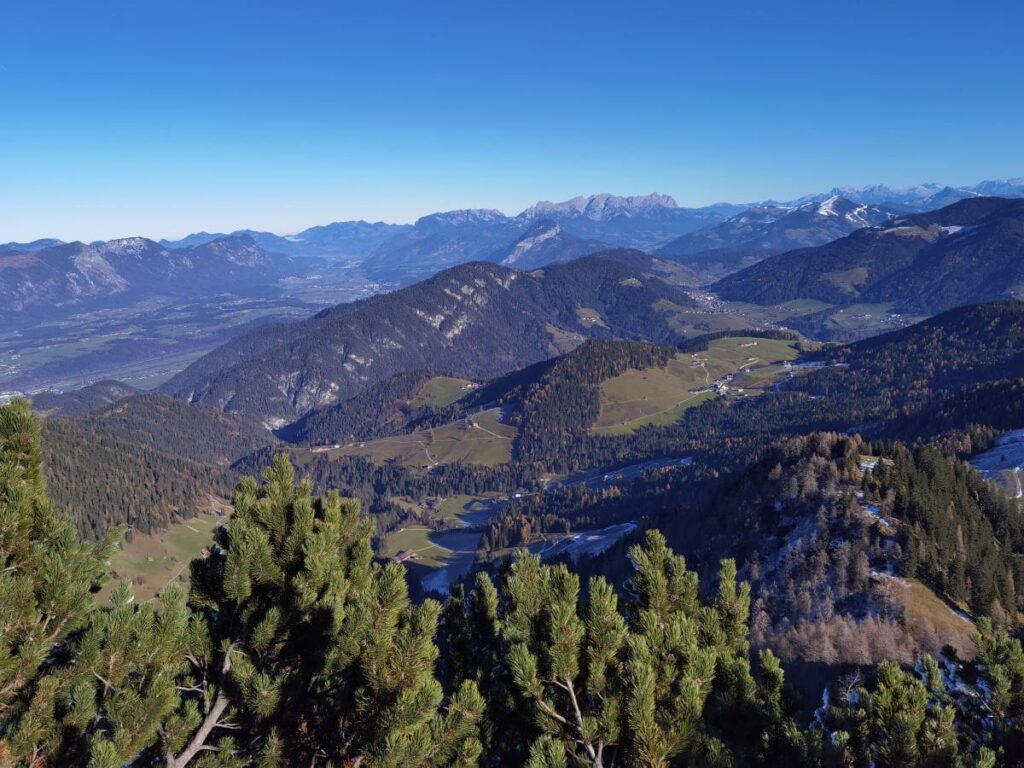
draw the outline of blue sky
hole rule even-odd
[[[685,205],[791,197],[837,185],[951,183],[1024,175],[1024,3],[879,0],[856,2],[476,2],[395,3],[109,0],[85,2],[5,0],[0,9],[0,242],[46,236],[85,240],[139,234],[155,237],[248,227],[285,232],[344,218],[407,221],[434,210],[490,206],[514,213],[535,201],[605,191],[621,194],[668,193]]]

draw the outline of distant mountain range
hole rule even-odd
[[[541,201],[514,216],[490,209],[457,210],[426,215],[412,225],[345,221],[314,227],[286,236],[258,230],[241,230],[230,234],[198,232],[178,240],[155,243],[169,252],[199,248],[218,241],[251,243],[269,254],[349,261],[361,267],[369,279],[405,286],[445,268],[476,259],[528,267],[563,261],[610,247],[656,251],[670,257],[688,257],[683,261],[716,278],[765,256],[795,248],[822,244],[850,232],[856,226],[880,225],[883,216],[933,210],[967,198],[983,196],[1024,197],[1024,179],[1008,179],[957,187],[924,184],[901,189],[879,185],[857,188],[838,188],[792,201],[745,204],[722,203],[698,208],[681,207],[668,195],[620,196],[601,194],[558,202]],[[0,245],[0,255],[34,253],[65,245],[53,239]],[[144,237],[100,243],[70,245],[102,251]],[[14,297],[21,290],[10,288],[11,277],[1,276],[0,296]],[[0,271],[20,268],[20,262],[5,262]],[[87,294],[91,290],[79,279],[74,279]]]
[[[842,196],[832,196],[820,202],[808,202],[796,207],[776,206],[761,206],[750,208],[719,224],[677,238],[658,250],[659,255],[677,260],[690,267],[711,275],[723,275],[772,255],[799,248],[825,244],[861,228],[879,225],[896,215],[896,209],[854,202]]]
[[[749,206],[723,203],[698,208],[681,208],[671,196],[655,194],[625,197],[604,194],[575,198],[561,203],[540,202],[522,212],[516,218],[521,221],[534,222],[547,219],[557,222],[568,232],[578,237],[597,239],[616,247],[650,250],[674,237],[713,225],[740,212]]]
[[[50,238],[45,238],[26,243],[21,243],[11,242],[4,244],[0,244],[0,254],[15,252],[30,252],[62,244],[61,240]]]
[[[228,234],[194,233],[178,241],[161,240],[160,244],[168,248],[181,248],[206,244],[211,241],[227,237],[249,237],[266,250],[290,255],[361,259],[387,240],[409,229],[406,225],[387,224],[380,222],[372,223],[360,220],[340,222],[313,227],[293,235],[283,236],[261,231],[241,230]]]
[[[712,287],[722,298],[768,305],[798,299],[813,299],[831,304],[877,303],[891,302],[901,311],[930,314],[964,304],[1003,298],[1024,297],[1024,200],[987,197],[966,199],[933,212],[904,216],[877,227],[859,229],[848,236],[822,246],[790,251],[767,259],[719,281]]]
[[[358,302],[336,306],[302,322],[268,328],[239,337],[195,362],[160,389],[176,397],[253,415],[275,428],[312,409],[348,399],[375,383],[402,372],[426,369],[476,378],[492,377],[572,348],[588,337],[616,337],[674,341],[682,336],[673,326],[674,312],[694,305],[688,295],[641,269],[609,258],[589,257],[527,273],[486,262],[475,262],[448,269],[414,286]]]
[[[248,235],[222,237],[202,244],[170,249],[146,238],[129,238],[94,244],[78,242],[8,250],[0,254],[0,314],[27,311],[50,312],[63,306],[99,305],[114,300],[122,302],[156,294],[196,296],[199,292],[237,291],[243,288],[266,291],[279,278],[294,273],[299,266],[290,256],[266,251]]]
[[[541,202],[512,217],[495,210],[467,210],[446,212],[423,217],[410,229],[393,237],[370,253],[362,265],[371,279],[406,283],[428,276],[440,269],[470,260],[487,260],[524,268],[563,261],[609,248],[649,249],[678,235],[717,223],[742,210],[742,206],[724,204],[695,209],[680,208],[671,197],[655,194],[644,196],[624,197],[602,194],[557,203]]]
[[[371,279],[405,284],[426,278],[441,269],[469,261],[490,259],[491,255],[519,238],[528,226],[523,222],[506,216],[499,211],[486,209],[473,209],[444,212],[422,217],[413,226],[389,239],[371,252],[363,262],[363,268]]]
[[[892,187],[884,185],[872,185],[859,188],[837,187],[826,193],[806,196],[789,204],[800,205],[810,202],[819,202],[830,197],[841,196],[855,202],[901,208],[905,212],[920,212],[941,208],[963,199],[982,196],[1024,197],[1024,178],[990,180],[967,186],[945,186],[929,183],[905,187]]]

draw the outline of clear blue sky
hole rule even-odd
[[[974,182],[986,178],[1024,175],[1024,2],[1006,1],[716,2],[360,2],[180,0],[8,0],[0,5],[0,242],[44,236],[89,239],[139,234],[156,237],[249,227],[287,232],[334,220],[357,218],[409,221],[426,212],[461,207],[494,207],[513,213],[535,201],[598,192],[671,194],[685,205],[791,197],[840,185]]]

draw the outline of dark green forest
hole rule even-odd
[[[125,582],[100,601],[95,592],[109,577],[107,563],[118,529],[96,542],[82,541],[71,520],[55,513],[47,491],[40,426],[22,400],[0,408],[0,604],[3,615],[0,655],[0,765],[188,766],[572,766],[774,765],[985,766],[1018,764],[1024,754],[1024,648],[988,619],[979,622],[974,663],[950,654],[923,657],[914,667],[885,662],[836,681],[813,717],[798,706],[775,654],[751,651],[752,592],[731,558],[722,560],[711,579],[701,579],[658,531],[648,531],[621,562],[629,576],[618,586],[600,576],[587,578],[523,552],[441,602],[411,602],[402,566],[377,560],[371,546],[372,525],[357,502],[332,492],[317,497],[282,455],[261,480],[245,479],[236,487],[233,513],[204,556],[192,562],[190,589],[170,584],[155,603],[135,603]],[[782,445],[780,458],[817,457],[854,477],[849,461],[863,448],[858,442],[821,437],[810,451]],[[798,498],[818,476],[807,473]]]

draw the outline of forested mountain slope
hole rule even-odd
[[[669,540],[703,570],[723,556],[735,556],[745,577],[751,579],[755,604],[753,622],[756,643],[771,645],[786,658],[831,663],[866,663],[894,657],[911,663],[919,652],[937,652],[948,642],[968,652],[969,624],[949,609],[923,613],[925,595],[916,595],[907,579],[918,579],[942,598],[974,615],[994,615],[1011,626],[1024,601],[1015,586],[1024,574],[1024,531],[1018,507],[964,464],[930,447],[909,448],[901,444],[869,445],[857,437],[818,433],[775,444],[753,468],[726,480],[721,489],[699,505],[686,504],[680,488],[674,491],[686,511],[663,515],[658,521]],[[861,624],[859,632],[849,633],[855,622]]]
[[[229,467],[234,461],[263,448],[273,448],[278,442],[263,427],[241,416],[226,414],[214,408],[182,402],[163,395],[144,393],[126,397],[78,416],[46,419],[44,425],[47,471],[53,498],[62,512],[71,516],[84,534],[96,538],[113,525],[126,524],[145,533],[166,527],[172,520],[192,517],[211,508],[211,501],[228,499],[239,476]]]
[[[674,424],[645,426],[626,435],[595,434],[583,414],[592,412],[596,403],[595,378],[567,377],[541,391],[549,398],[550,430],[537,423],[537,440],[528,440],[522,431],[516,450],[551,469],[564,471],[697,452],[713,464],[731,465],[778,438],[828,430],[856,430],[872,436],[886,435],[906,439],[990,421],[1000,429],[1016,428],[1012,397],[1024,372],[1024,302],[998,302],[955,309],[917,325],[872,339],[808,356],[793,369],[791,378],[757,397],[717,398],[685,410]],[[990,405],[973,410],[980,386],[988,394]],[[686,342],[684,349],[697,352],[712,336]]]
[[[431,379],[431,372],[423,370],[397,374],[364,390],[351,398],[336,404],[312,411],[278,431],[279,436],[291,442],[317,444],[333,443],[352,438],[364,440],[403,431],[415,424],[418,414],[430,410],[429,406],[419,408],[414,402],[417,391]]]
[[[278,443],[261,425],[237,414],[229,414],[205,405],[188,403],[155,393],[139,393],[72,419],[76,426],[91,433],[155,449],[168,454],[189,458],[203,463],[227,466],[243,456],[265,447],[272,447]]]
[[[797,299],[815,299],[832,304],[893,303],[900,311],[930,314],[959,305],[1007,297],[1018,298],[1024,293],[1024,199],[970,198],[933,212],[903,217],[881,227],[861,229],[844,238],[816,248],[802,249],[774,256],[717,282],[713,287],[724,299],[771,304]]]
[[[332,443],[370,439],[453,422],[485,408],[502,407],[504,422],[516,428],[511,460],[535,463],[549,471],[570,471],[700,452],[713,464],[731,465],[778,438],[825,430],[857,430],[873,437],[891,436],[910,441],[976,425],[1002,430],[1024,426],[1014,400],[1024,374],[1024,302],[998,302],[955,309],[912,327],[861,342],[808,354],[791,363],[793,340],[770,339],[783,333],[747,331],[701,337],[672,347],[614,340],[591,340],[570,352],[483,383],[442,408],[409,408],[411,394],[428,374],[392,379],[367,390],[364,396],[311,412],[286,435],[296,442]],[[729,382],[724,395],[711,386],[711,380],[753,361],[759,367]],[[633,379],[609,402],[602,383],[629,370]],[[717,349],[731,339],[732,369],[716,368],[709,346]],[[602,429],[595,426],[604,406],[617,407],[622,415]],[[615,429],[615,425],[646,413],[662,414],[630,428]],[[740,344],[750,333],[762,336],[760,349],[756,337]],[[628,402],[650,398],[659,406]],[[360,414],[368,409],[377,415],[361,421]],[[663,370],[671,359],[674,373]]]
[[[114,525],[128,525],[145,533],[164,528],[174,520],[193,517],[210,509],[212,498],[228,499],[239,477],[230,468],[197,462],[181,455],[173,455],[148,446],[91,431],[72,420],[55,419],[44,423],[44,439],[47,481],[58,511],[73,518],[79,531],[88,538],[98,538]]]
[[[173,396],[247,414],[275,424],[285,423],[315,408],[341,401],[397,373],[426,369],[476,378],[487,378],[557,354],[589,337],[616,337],[670,341],[681,338],[672,323],[674,309],[693,305],[684,292],[618,261],[589,257],[527,273],[487,263],[472,263],[447,270],[418,285],[364,301],[331,308],[302,323],[267,328],[240,337],[200,359],[160,389]]]

